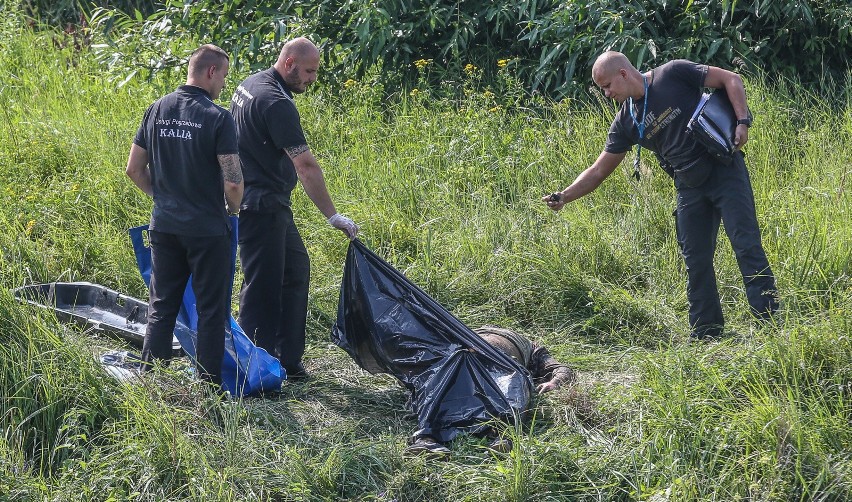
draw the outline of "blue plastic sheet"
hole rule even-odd
[[[273,392],[279,390],[286,374],[278,359],[253,343],[231,315],[230,320],[230,329],[225,330],[225,350],[222,367],[222,388],[235,396],[245,396]],[[195,355],[197,320],[196,301],[190,279],[184,293],[182,305],[177,320],[190,328],[189,333],[177,329],[175,334],[187,355],[195,361]],[[146,285],[150,287],[151,263],[151,250],[144,240],[149,225],[144,225],[129,229],[130,236],[138,268]],[[231,233],[231,283],[233,283],[236,262],[237,232]],[[237,229],[238,218],[232,217],[232,228]]]

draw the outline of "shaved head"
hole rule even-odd
[[[299,37],[285,43],[281,51],[276,65],[283,65],[288,58],[292,58],[297,61],[309,58],[319,58],[319,51],[315,44],[305,37]]]
[[[211,44],[205,44],[196,49],[190,57],[186,84],[202,88],[210,94],[211,99],[218,99],[225,86],[225,80],[229,71],[229,58],[227,53],[218,46]]]
[[[598,81],[599,77],[611,76],[623,69],[629,73],[638,72],[638,71],[624,54],[614,51],[609,51],[600,55],[596,60],[592,69],[592,76],[593,80]]]
[[[191,55],[189,61],[188,74],[193,77],[199,77],[203,75],[210,66],[220,66],[229,60],[229,56],[224,50],[217,46],[212,44],[205,44],[196,49]]]
[[[292,92],[299,93],[305,92],[306,88],[317,80],[317,74],[320,64],[320,52],[314,43],[304,37],[299,37],[285,43],[276,62],[273,66]]]
[[[643,74],[638,71],[624,54],[614,51],[607,51],[597,58],[592,69],[592,78],[596,85],[603,91],[605,96],[621,103],[630,98],[637,98],[643,96],[645,92]]]

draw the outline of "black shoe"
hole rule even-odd
[[[431,438],[423,437],[417,439],[405,449],[403,456],[423,456],[427,458],[438,459],[447,459],[451,452],[447,447],[437,442]]]
[[[725,335],[723,326],[717,325],[708,325],[704,326],[697,326],[689,335],[690,340],[694,340],[709,341],[722,339]]]
[[[306,371],[302,363],[300,362],[293,369],[284,368],[286,373],[286,379],[295,383],[304,382],[309,378],[309,374]]]

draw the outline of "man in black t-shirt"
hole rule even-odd
[[[196,362],[200,377],[220,385],[225,333],[229,316],[230,246],[228,210],[237,211],[243,195],[243,181],[239,157],[235,124],[229,112],[213,102],[221,94],[229,68],[229,56],[217,46],[208,44],[200,47],[190,57],[186,84],[152,104],[146,112],[132,144],[125,172],[141,190],[153,198],[153,207],[149,230],[152,263],[148,319],[142,354],[146,370],[156,358],[166,361],[171,357],[173,333],[186,285],[191,274],[198,316]]]
[[[674,60],[643,74],[636,69],[622,53],[606,52],[595,61],[592,78],[607,96],[621,103],[621,107],[612,123],[604,149],[596,161],[565,189],[541,199],[557,212],[566,204],[593,191],[611,174],[633,146],[637,144],[656,153],[667,173],[673,177],[677,191],[676,232],[688,274],[687,290],[691,336],[699,339],[721,337],[724,323],[713,263],[719,226],[722,221],[737,258],[752,313],[759,319],[768,319],[779,308],[775,280],[762,246],[750,180],[740,148],[748,141],[748,129],[751,124],[742,79],[738,74],[716,67],[698,64],[684,60]],[[698,103],[704,87],[725,89],[738,119],[734,139],[737,149],[729,165],[715,159],[686,131],[686,125]]]
[[[239,229],[240,258],[244,279],[240,294],[239,324],[255,343],[280,359],[289,379],[304,378],[305,372],[301,360],[304,353],[310,267],[308,254],[294,221],[290,197],[298,179],[306,193],[332,226],[341,230],[351,239],[356,236],[358,228],[352,220],[337,213],[326,186],[322,169],[307,144],[293,94],[304,92],[316,79],[320,61],[319,51],[313,43],[303,37],[286,42],[272,68],[251,75],[238,86],[232,97],[231,109],[239,132],[239,151],[245,173],[245,196],[242,202]]]

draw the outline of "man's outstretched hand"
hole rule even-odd
[[[555,211],[559,211],[565,205],[567,201],[564,200],[564,198],[560,192],[555,192],[545,196],[541,200],[547,204],[549,208]]]

